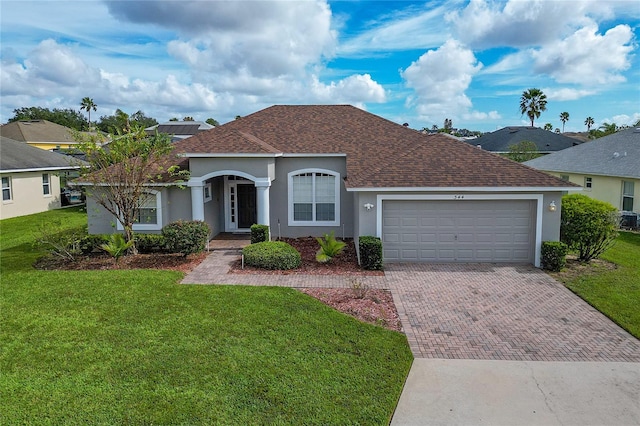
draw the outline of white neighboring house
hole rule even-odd
[[[0,137],[0,174],[2,186],[2,201],[0,205],[0,219],[12,218],[59,208],[61,207],[61,198],[60,175],[81,168],[81,161],[65,155],[50,152],[31,146],[26,143],[17,141],[4,137]]]

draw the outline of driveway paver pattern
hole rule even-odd
[[[609,361],[640,362],[640,341],[625,331],[541,270],[525,265],[469,264],[386,264],[384,276],[357,276],[358,280],[371,288],[387,289],[391,291],[411,349],[416,358],[511,360],[540,361]],[[228,272],[230,263],[239,257],[237,250],[213,252],[181,282],[188,284],[235,284],[281,286],[298,288],[311,287],[350,288],[354,277],[344,276],[240,274]]]

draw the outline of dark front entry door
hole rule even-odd
[[[257,214],[256,207],[256,187],[252,184],[237,184],[238,226],[239,229],[245,229],[256,223]]]

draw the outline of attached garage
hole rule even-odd
[[[382,201],[382,237],[385,262],[482,262],[511,263],[534,263],[536,246],[536,201],[531,199],[473,200],[405,200],[390,199]]]

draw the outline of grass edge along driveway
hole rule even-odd
[[[37,256],[31,244],[36,224],[61,218],[65,226],[85,226],[86,214],[76,209],[58,211],[0,221],[0,260],[2,267],[0,322],[0,422],[4,424],[308,424],[389,424],[413,358],[404,335],[366,324],[335,311],[294,289],[268,287],[202,286],[177,285],[183,274],[171,271],[35,271],[29,266]]]

